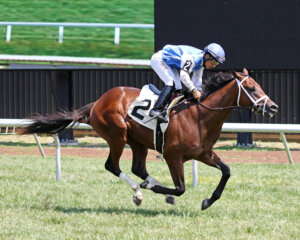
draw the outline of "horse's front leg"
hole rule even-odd
[[[221,180],[220,181],[217,187],[210,198],[208,199],[204,199],[202,202],[202,210],[204,210],[211,206],[214,202],[220,198],[228,180],[230,177],[230,168],[223,162],[221,160],[217,155],[215,152],[211,151],[212,152],[207,153],[204,157],[200,159],[203,163],[207,164],[207,165],[215,167],[221,170],[222,174]]]
[[[158,193],[168,195],[166,201],[171,201],[175,200],[173,196],[172,195],[178,196],[182,195],[185,191],[183,163],[181,160],[176,161],[174,158],[172,162],[170,162],[166,157],[166,163],[167,161],[168,165],[175,187],[175,189],[168,188],[161,184],[150,176],[148,176],[144,182],[140,185],[142,189],[143,188],[149,189],[156,193]]]
[[[140,185],[141,188],[148,189],[152,190],[153,187],[158,186],[163,187],[161,188],[166,188],[165,186],[151,176],[149,174],[144,181]],[[174,205],[176,205],[176,202],[174,196],[169,194],[164,194],[166,195],[166,199],[165,199],[167,203]]]
[[[148,148],[139,143],[135,141],[129,137],[128,140],[128,144],[129,144],[131,148],[133,153],[132,172],[137,176],[144,180],[144,181],[141,185],[142,188],[147,188],[150,186],[159,185],[165,187],[161,183],[149,175],[146,169],[146,157],[148,152]],[[167,203],[175,205],[175,200],[174,196],[168,195],[166,195],[166,201]],[[136,202],[135,199],[134,202]]]

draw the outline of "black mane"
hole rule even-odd
[[[204,69],[203,75],[202,90],[203,88],[202,99],[200,100],[203,100],[208,96],[214,92],[221,88],[233,80],[235,77],[231,71],[223,71],[225,72],[219,71],[205,71]]]

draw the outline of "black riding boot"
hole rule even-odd
[[[155,104],[154,105],[153,109],[149,112],[149,116],[152,117],[156,117],[160,122],[167,123],[168,121],[165,116],[165,114],[160,113],[162,112],[164,107],[172,95],[174,87],[172,86],[166,85],[162,90]]]

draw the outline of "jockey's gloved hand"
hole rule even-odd
[[[199,90],[195,90],[194,89],[193,94],[194,99],[199,100],[201,97],[201,92]]]

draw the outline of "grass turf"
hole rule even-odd
[[[105,160],[87,158],[83,159],[64,157],[62,161],[62,182],[55,182],[55,158],[51,157],[44,159],[40,157],[18,157],[1,155],[0,160],[0,239],[296,239],[300,234],[300,217],[299,188],[300,164],[295,166],[276,164],[231,164],[232,175],[221,199],[216,202],[211,208],[201,212],[201,201],[213,192],[221,176],[220,171],[201,164],[199,171],[199,185],[196,189],[192,187],[192,166],[189,162],[185,164],[186,183],[186,193],[177,199],[177,206],[167,205],[164,201],[164,196],[143,189],[144,200],[140,208],[136,207],[132,201],[133,192],[128,185],[105,170],[104,165]],[[147,166],[150,174],[169,187],[173,186],[166,164],[159,162],[149,162]],[[131,161],[121,160],[121,168],[133,178],[140,181],[130,173]]]

